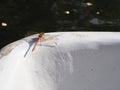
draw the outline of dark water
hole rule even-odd
[[[0,48],[1,48],[7,44],[31,34],[38,33],[42,31],[47,32],[67,31],[120,31],[120,0],[0,0]]]

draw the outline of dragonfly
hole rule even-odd
[[[33,48],[32,51],[33,52],[38,44],[42,38],[44,34],[44,32],[41,32],[39,35]]]

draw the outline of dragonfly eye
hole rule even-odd
[[[45,32],[41,32],[39,35],[40,38],[44,33]]]

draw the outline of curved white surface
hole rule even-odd
[[[100,33],[94,32],[61,32],[57,33],[46,33],[43,40],[41,42],[37,47],[33,53],[32,49],[34,45],[36,36],[38,35],[35,35],[22,39],[7,46],[2,49],[0,53],[0,90],[120,90],[120,33],[104,32],[98,32]]]

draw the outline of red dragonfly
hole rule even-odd
[[[39,41],[40,41],[44,34],[44,32],[41,32],[38,37],[38,39],[37,39],[35,44],[32,50],[32,53],[34,51]]]

